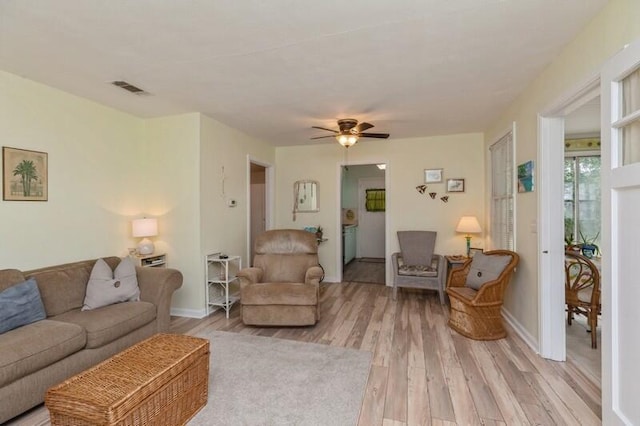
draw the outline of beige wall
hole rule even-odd
[[[275,148],[264,142],[246,135],[203,115],[201,119],[200,174],[200,227],[201,239],[198,258],[202,275],[200,282],[204,283],[204,256],[209,253],[216,252],[242,256],[242,266],[248,266],[247,249],[249,168],[248,155],[252,160],[267,164],[275,165]],[[204,284],[200,285],[201,299],[192,301],[191,307],[204,307]],[[236,201],[236,207],[229,207],[227,203],[232,199]],[[223,166],[224,168],[224,197],[223,192]]]
[[[538,114],[597,74],[602,64],[629,42],[640,37],[640,2],[636,0],[611,0],[598,16],[581,31],[573,41],[568,44],[558,57],[501,116],[486,132],[486,147],[495,142],[515,120],[516,126],[516,138],[515,143],[516,165],[532,159],[537,161],[538,140],[537,121]],[[530,224],[537,221],[538,193],[516,194],[516,248],[521,257],[521,262],[515,279],[508,291],[505,303],[505,307],[534,339],[538,338],[538,314],[537,235],[530,232]]]
[[[483,134],[475,133],[410,139],[364,140],[348,150],[348,164],[366,164],[387,163],[386,210],[387,228],[387,260],[398,248],[396,233],[398,230],[425,229],[438,231],[436,251],[445,254],[462,253],[466,247],[463,236],[456,234],[454,230],[460,215],[475,215],[483,221],[484,183]],[[345,149],[334,143],[307,146],[281,147],[276,148],[276,161],[278,165],[276,180],[276,201],[277,205],[276,228],[298,228],[320,225],[325,229],[324,236],[329,240],[320,246],[320,261],[324,267],[327,281],[335,280],[338,275],[341,232],[339,220],[340,198],[340,167],[345,161]],[[319,180],[320,211],[316,213],[298,213],[296,222],[292,221],[292,201],[293,183],[301,179]],[[424,183],[424,168],[444,168],[444,178],[466,178],[466,192],[461,194],[445,194],[445,184],[430,184],[427,192],[433,191],[439,193],[435,200],[416,191],[415,187]],[[450,195],[449,203],[444,203],[438,199],[444,195]]]
[[[144,120],[8,73],[0,72],[0,138],[4,146],[48,152],[48,202],[0,201],[0,268],[27,269],[109,255],[125,255],[133,242],[130,236],[130,218],[143,212],[140,200],[144,195],[144,188],[141,182],[144,175],[142,144],[144,131]]]
[[[141,200],[144,206],[144,214],[158,218],[159,234],[154,240],[156,244],[156,251],[167,252],[168,267],[180,270],[184,277],[183,285],[174,296],[172,306],[177,309],[197,309],[198,303],[203,304],[203,282],[199,248],[201,236],[199,227],[200,217],[200,165],[199,161],[200,139],[200,113],[183,114],[146,120],[145,171],[145,192]]]

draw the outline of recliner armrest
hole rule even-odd
[[[319,282],[323,275],[323,271],[321,267],[317,266],[313,266],[309,268],[308,268],[305,274],[305,284],[312,284],[318,286]]]
[[[239,277],[241,289],[247,285],[261,282],[263,277],[263,272],[262,268],[252,267],[248,268],[241,269],[237,274],[238,279]]]

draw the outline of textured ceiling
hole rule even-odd
[[[302,1],[286,0],[135,0],[1,0],[0,5],[0,69],[73,93],[142,117],[200,111],[228,125],[276,145],[332,143],[332,139],[308,140],[324,133],[309,128],[314,125],[336,128],[335,119],[350,117],[375,123],[374,132],[390,132],[393,139],[484,130],[605,4],[606,0],[331,0]],[[149,92],[152,96],[136,96],[108,84],[114,80],[125,80]]]

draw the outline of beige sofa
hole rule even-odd
[[[10,269],[0,271],[0,291],[31,277],[36,279],[46,313],[47,318],[0,334],[0,424],[43,402],[45,393],[48,388],[148,337],[158,332],[167,332],[170,324],[170,305],[173,292],[182,285],[182,275],[178,270],[159,268],[136,268],[141,301],[119,303],[87,311],[81,311],[90,274],[96,259],[49,267],[26,272]],[[116,256],[104,259],[113,270],[120,260]]]

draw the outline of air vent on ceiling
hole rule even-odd
[[[113,81],[110,83],[125,90],[131,93],[142,96],[143,95],[147,95],[151,94],[125,81]]]

